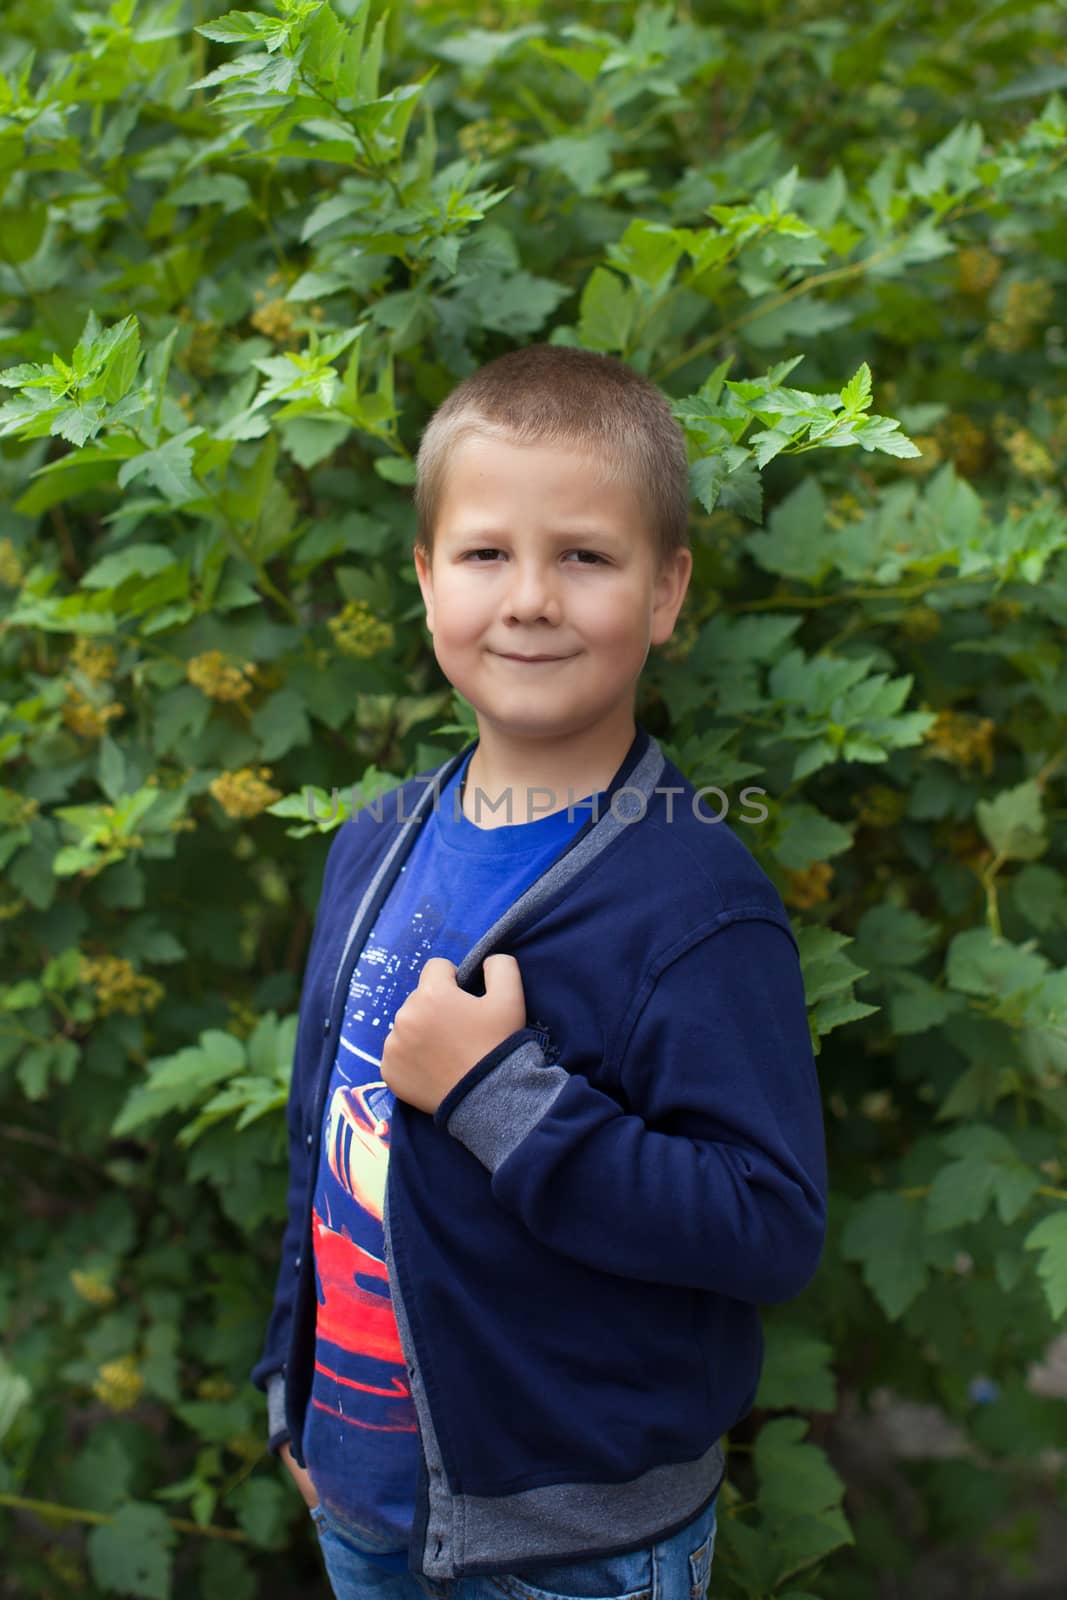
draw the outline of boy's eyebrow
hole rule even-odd
[[[617,537],[614,531],[597,526],[585,527],[575,525],[571,527],[548,530],[548,537],[556,539],[566,539],[596,537],[611,540]],[[490,528],[470,528],[452,533],[446,532],[445,536],[459,540],[474,539],[488,539],[506,537],[506,530]]]

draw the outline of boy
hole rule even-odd
[[[290,1206],[273,1315],[253,1381],[269,1395],[270,1438],[310,1505],[334,1594],[362,1600],[386,1584],[398,1596],[633,1596],[688,1600],[707,1589],[726,1432],[752,1410],[764,1353],[758,1307],[795,1297],[814,1276],[825,1240],[826,1165],[820,1101],[796,946],[780,896],[736,833],[716,819],[634,716],[636,685],[649,648],[670,639],[689,582],[687,443],[658,388],[614,357],[547,343],[508,353],[462,381],[427,424],[418,455],[416,569],[438,664],[476,711],[479,738],[433,773],[417,776],[339,828],[330,847],[302,995],[289,1108]]]

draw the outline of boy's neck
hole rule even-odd
[[[463,815],[483,829],[538,819],[608,788],[637,735],[632,708],[622,714],[571,735],[550,740],[517,737],[498,730],[479,717],[479,739],[468,765],[463,796]],[[488,809],[511,790],[511,816],[505,803],[495,811]],[[485,797],[476,807],[476,790]]]

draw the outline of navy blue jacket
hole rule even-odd
[[[395,1101],[383,1221],[390,1289],[417,1415],[421,1451],[409,1569],[428,1578],[460,1577],[638,1549],[680,1530],[717,1494],[724,1468],[723,1435],[751,1411],[760,1379],[764,1344],[758,1308],[796,1297],[814,1276],[825,1243],[827,1183],[823,1120],[797,949],[780,894],[728,822],[711,823],[691,784],[640,724],[596,820],[591,816],[552,865],[485,934],[456,969],[459,986],[482,995],[481,961],[494,950],[514,955],[519,965],[529,1020],[470,1068],[432,1115]],[[473,745],[413,779],[339,826],[330,847],[302,993],[289,1101],[290,1209],[272,1317],[252,1381],[268,1394],[271,1449],[287,1438],[297,1462],[313,1372],[316,1297],[310,1217],[324,1100],[350,976],[376,915],[438,793]]]

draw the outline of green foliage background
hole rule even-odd
[[[1067,40],[1061,7],[948,0],[876,8],[825,0],[589,5],[281,0],[264,13],[189,0],[7,0],[0,49],[0,974],[0,1175],[8,1244],[0,1261],[0,1593],[245,1597],[324,1589],[302,1502],[265,1449],[265,1401],[247,1382],[269,1311],[285,1204],[284,1106],[304,960],[329,837],[349,805],[441,760],[468,738],[473,719],[435,668],[410,558],[412,457],[423,421],[462,375],[511,347],[543,338],[618,353],[669,393],[692,448],[694,578],[675,640],[650,659],[637,712],[696,783],[763,785],[771,815],[744,837],[786,896],[801,943],[826,1113],[832,1189],[828,1248],[815,1283],[792,1305],[767,1311],[766,1366],[754,1414],[730,1439],[711,1595],[867,1600],[884,1572],[910,1572],[916,1548],[887,1506],[852,1502],[824,1447],[842,1392],[886,1388],[943,1406],[975,1446],[968,1460],[902,1464],[924,1507],[926,1546],[970,1545],[1034,1488],[1066,1505],[1067,1405],[1031,1394],[1025,1380],[1067,1312],[1067,810],[1067,522],[1063,503]]]

